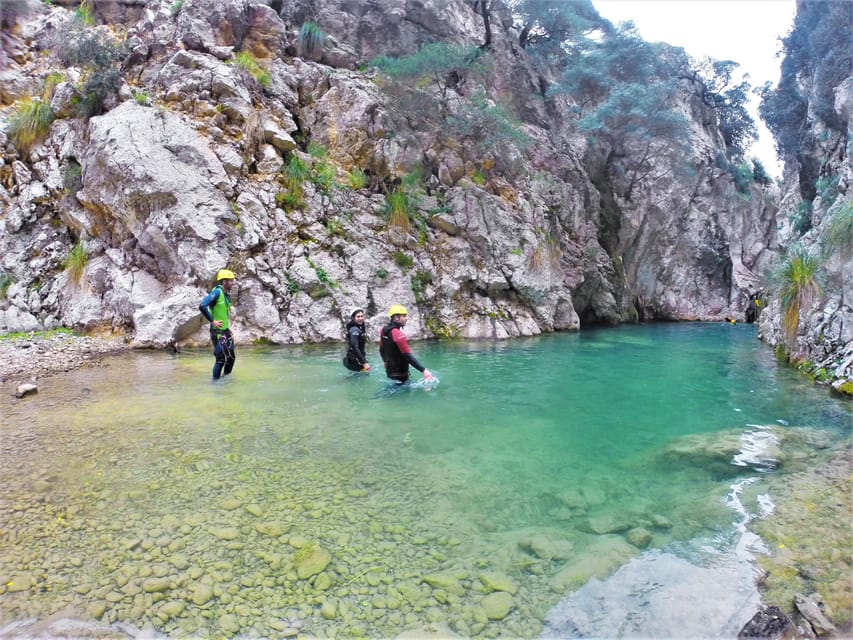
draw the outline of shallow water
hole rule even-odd
[[[851,408],[776,362],[750,326],[719,324],[668,324],[595,330],[504,342],[416,343],[417,356],[441,379],[436,388],[388,391],[383,375],[351,375],[341,366],[341,346],[240,347],[234,375],[214,384],[209,380],[212,358],[207,352],[139,352],[111,359],[107,366],[43,380],[38,395],[17,401],[4,394],[0,512],[0,625],[61,615],[102,620],[173,637],[396,636],[405,630],[435,628],[475,637],[533,637],[562,634],[664,637],[668,612],[683,637],[727,637],[752,615],[757,597],[744,578],[743,521],[760,513],[761,475],[773,469],[745,451],[743,467],[699,457],[665,455],[686,437],[743,435],[755,445],[755,425],[818,430],[831,440],[850,438]],[[639,583],[671,597],[639,599],[633,617],[620,590],[637,593]],[[678,596],[681,561],[709,573],[690,577],[697,593]],[[720,566],[734,566],[730,601],[701,587],[721,583]],[[728,500],[737,481],[752,485],[745,503]],[[320,559],[319,573],[300,576],[300,564],[308,555]],[[486,598],[498,584],[511,598]],[[690,618],[706,598],[703,618]]]

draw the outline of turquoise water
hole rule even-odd
[[[705,455],[718,442],[761,426],[818,430],[834,441],[850,438],[851,407],[774,361],[772,351],[756,339],[754,326],[696,323],[623,327],[508,341],[414,343],[419,358],[441,379],[437,387],[388,392],[375,347],[370,351],[373,375],[352,375],[341,366],[342,346],[240,347],[233,376],[214,384],[208,379],[213,358],[206,352],[138,352],[111,359],[107,366],[43,380],[38,395],[16,402],[4,393],[0,514],[0,612],[3,623],[57,614],[152,630],[170,637],[279,637],[300,634],[318,637],[393,637],[406,630],[437,628],[472,637],[539,637],[552,607],[592,578],[605,579],[625,563],[653,550],[682,551],[699,541],[721,553],[736,543],[736,515],[725,500],[735,481],[762,476],[754,467],[733,467],[720,452]],[[496,579],[510,599],[507,612],[490,609]],[[686,439],[699,438],[701,453],[673,454]],[[312,554],[324,559],[312,575],[299,564]]]

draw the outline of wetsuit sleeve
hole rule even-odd
[[[357,327],[351,327],[348,334],[349,342],[349,346],[352,353],[355,354],[358,364],[363,366],[367,361],[366,357],[360,348],[359,342],[360,332]]]
[[[217,301],[219,294],[219,289],[213,289],[202,301],[199,306],[199,309],[202,314],[210,323],[214,320],[210,309]]]
[[[423,372],[426,368],[417,359],[411,351],[404,334],[398,329],[394,328],[391,333],[391,337],[399,349],[403,357],[407,360],[410,365],[420,372]]]

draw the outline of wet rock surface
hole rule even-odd
[[[12,383],[17,388],[23,385],[32,385],[38,379],[88,366],[104,366],[103,356],[130,349],[123,337],[76,336],[70,333],[57,333],[37,333],[25,334],[13,337],[0,336],[0,383]]]

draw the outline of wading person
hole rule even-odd
[[[409,381],[409,369],[410,365],[422,373],[425,380],[430,381],[435,378],[417,359],[411,351],[405,335],[402,330],[407,321],[407,311],[402,305],[393,305],[389,310],[389,323],[380,330],[380,354],[384,363],[387,376],[398,383],[403,384]]]
[[[212,376],[215,381],[222,375],[227,375],[231,373],[236,359],[233,336],[230,328],[229,317],[231,305],[230,293],[235,279],[234,272],[223,268],[217,274],[217,283],[207,296],[201,302],[199,309],[204,316],[210,323],[210,334],[215,360]]]
[[[361,309],[357,309],[352,312],[349,321],[346,326],[347,334],[347,345],[348,349],[343,361],[345,367],[353,371],[360,372],[369,372],[371,367],[367,359],[365,350],[366,344],[366,331],[364,321],[364,311]]]

